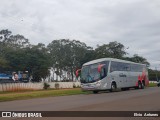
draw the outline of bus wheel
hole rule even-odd
[[[108,91],[112,92],[116,90],[116,83],[112,83],[111,85],[111,89]]]
[[[99,92],[97,91],[93,91],[94,94],[97,94]]]
[[[144,89],[144,82],[142,82],[141,85],[141,89]]]
[[[142,89],[142,85],[141,82],[138,82],[138,89]]]

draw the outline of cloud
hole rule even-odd
[[[149,60],[149,61],[153,67],[159,64],[156,61],[156,64],[153,60],[159,60],[160,52],[160,41],[159,43],[160,35],[160,1],[158,0],[119,0],[55,0],[16,0],[12,1],[8,0],[1,0],[0,9],[0,29],[7,29],[11,30],[15,34],[19,33],[30,39],[31,43],[36,44],[40,42],[47,44],[53,41],[51,40],[64,38],[69,39],[76,39],[86,43],[86,44],[94,47],[98,44],[100,45],[109,43],[111,41],[116,41],[120,42],[130,49],[127,49],[127,51],[130,55],[137,54],[141,55]]]

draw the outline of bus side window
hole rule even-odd
[[[110,72],[113,72],[112,66],[110,69]]]
[[[116,62],[111,61],[113,62],[111,62],[110,72],[112,72],[116,71],[117,67]]]
[[[100,74],[100,78],[103,79],[105,76],[106,78],[107,73],[106,75],[106,69],[104,68],[103,67]]]
[[[110,72],[112,72],[116,71],[116,67],[115,69],[113,66],[110,68]]]
[[[130,64],[126,63],[124,65],[124,71],[130,71],[131,69],[130,68]]]

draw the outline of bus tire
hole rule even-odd
[[[142,89],[142,85],[140,81],[138,83],[138,89]]]
[[[116,88],[116,83],[114,82],[112,82],[111,87],[112,88],[108,91],[112,92],[115,91],[117,87]]]
[[[141,89],[144,89],[144,82],[142,81],[141,85]]]
[[[93,91],[94,94],[96,94],[100,91]]]

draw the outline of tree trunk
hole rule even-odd
[[[74,78],[73,73],[73,67],[71,67],[71,77],[73,82],[73,76]]]

